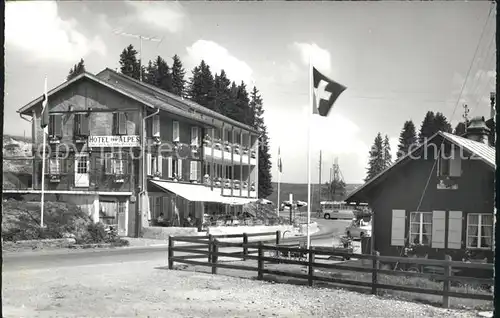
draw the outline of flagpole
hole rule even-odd
[[[278,147],[278,163],[277,167],[278,173],[278,184],[277,205],[277,214],[279,217],[280,205],[280,181],[281,177],[280,164],[281,159],[280,154],[280,150]]]
[[[43,148],[42,159],[42,171],[41,184],[41,208],[40,225],[42,229],[44,225],[44,195],[45,183],[46,155],[45,157],[46,149],[46,135],[47,129],[43,127],[43,145],[42,150]],[[47,89],[47,76],[45,79],[44,94],[45,98],[46,97]]]
[[[309,56],[309,98],[310,106],[308,110],[308,148],[307,163],[308,185],[307,211],[307,245],[307,249],[310,249],[310,225],[311,203],[311,153],[311,122],[313,111],[313,77],[312,65],[311,56]],[[308,258],[309,260],[309,253]]]

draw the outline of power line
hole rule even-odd
[[[470,75],[470,73],[476,59],[476,56],[480,46],[480,44],[484,35],[486,27],[494,7],[494,3],[491,4],[489,11],[488,16],[482,30],[480,38],[477,45],[471,62],[468,70],[463,84],[455,106],[452,114],[449,121],[451,122],[454,115],[456,111],[464,90],[464,88]],[[432,174],[436,166],[436,164],[441,153],[442,146],[444,142],[444,137],[442,140],[438,152],[428,176],[426,183],[418,204],[416,211],[418,212],[425,196],[426,191],[429,185]]]

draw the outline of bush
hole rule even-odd
[[[40,202],[9,200],[4,200],[3,205],[2,237],[6,241],[32,240],[47,239],[57,239],[67,237],[74,237],[78,244],[88,244],[111,243],[115,246],[120,246],[127,245],[128,241],[107,234],[105,225],[101,223],[94,223],[90,216],[85,213],[75,204],[63,202],[44,202],[44,228],[40,228]]]

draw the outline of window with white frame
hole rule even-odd
[[[51,158],[49,161],[49,173],[52,175],[60,175],[61,173],[61,163],[62,159],[56,158]]]
[[[116,153],[109,153],[105,154],[105,167],[106,175],[113,175],[122,176],[127,174],[127,170],[126,161],[123,157],[123,155],[120,151]]]
[[[410,244],[430,245],[432,240],[431,241],[432,231],[432,212],[411,212],[410,217]]]
[[[475,213],[473,214],[468,214],[467,219],[467,248],[491,248],[492,246],[493,219],[493,214],[485,214]]]

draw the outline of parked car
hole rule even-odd
[[[363,237],[370,237],[372,232],[372,227],[371,222],[367,222],[362,219],[358,220],[353,220],[351,224],[345,229],[345,234],[349,237],[351,237],[355,239],[360,239]]]

